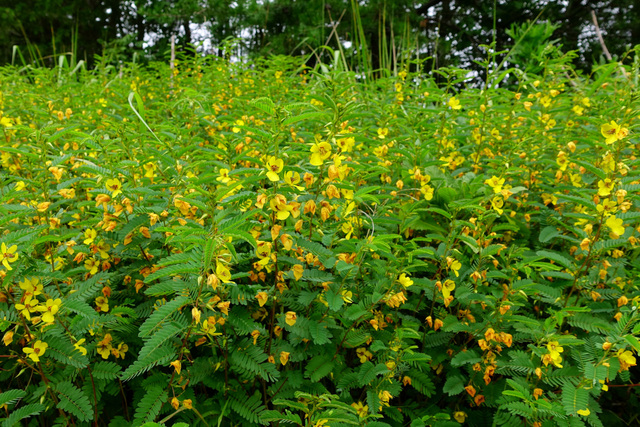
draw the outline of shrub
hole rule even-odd
[[[354,74],[335,68],[306,69],[294,60],[279,59],[256,68],[216,61],[206,65],[197,60],[181,61],[170,80],[168,67],[124,68],[121,75],[105,71],[68,76],[58,70],[2,69],[0,269],[4,354],[0,359],[4,424],[142,425],[146,423],[204,425],[459,425],[600,425],[630,416],[614,402],[636,399],[638,332],[640,206],[637,127],[637,70],[615,63],[603,65],[592,78],[571,77],[564,62],[549,63],[540,77],[516,73],[516,85],[502,88],[461,87],[464,70],[444,70],[445,84],[405,72],[374,83],[358,83]]]

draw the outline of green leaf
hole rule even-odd
[[[477,363],[481,361],[481,357],[477,353],[475,350],[469,350],[465,351],[462,351],[456,354],[451,360],[451,365],[455,367],[461,366],[467,364],[473,364]]]
[[[623,338],[636,350],[636,352],[640,353],[640,343],[638,339],[634,336],[632,335],[627,335]]]
[[[105,380],[111,380],[117,378],[121,370],[121,367],[117,363],[109,361],[99,361],[94,364],[91,371],[92,374],[95,378]]]
[[[180,295],[168,302],[164,304],[154,311],[140,327],[139,330],[139,337],[145,337],[150,335],[165,322],[169,321],[179,309],[188,304],[191,301],[186,297]]]
[[[546,250],[540,250],[535,253],[540,256],[547,258],[556,262],[566,268],[571,270],[575,268],[572,261],[564,256],[558,253]]]
[[[585,378],[588,378],[591,382],[594,386],[598,381],[607,379],[607,367],[602,365],[597,366],[593,363],[585,363]]]
[[[158,414],[163,403],[167,402],[168,396],[168,392],[163,387],[153,386],[146,390],[145,389],[145,394],[139,402],[136,408],[133,425],[138,426],[142,425],[145,423],[154,421]]]
[[[361,386],[365,386],[370,385],[373,380],[379,375],[389,373],[389,370],[385,364],[379,363],[375,365],[372,362],[368,361],[361,365],[358,374],[358,381]]]
[[[17,409],[13,409],[10,414],[7,418],[3,420],[3,427],[13,427],[17,425],[23,425],[22,421],[29,417],[34,416],[39,414],[45,410],[45,406],[39,403],[32,404],[26,405]]]
[[[245,419],[251,423],[251,425],[255,425],[259,422],[261,413],[266,409],[262,403],[262,394],[256,391],[251,397],[247,396],[243,393],[235,393],[230,395],[230,405],[232,409]]]
[[[553,239],[554,238],[560,235],[560,234],[556,228],[557,227],[551,226],[546,226],[540,233],[539,237],[539,241],[542,243],[546,243]]]
[[[327,328],[326,324],[313,321],[309,321],[309,331],[314,343],[318,345],[326,344],[331,342],[332,335]]]
[[[305,369],[305,377],[310,379],[313,382],[317,382],[321,379],[330,374],[336,364],[333,360],[333,355],[326,355],[319,355],[312,358],[307,365]]]
[[[344,303],[344,301],[341,295],[336,293],[331,289],[325,293],[325,299],[329,306],[329,309],[336,312],[340,310]]]
[[[411,386],[426,397],[430,397],[435,394],[436,388],[428,373],[421,371],[417,369],[411,369],[407,372],[407,376],[411,379]]]
[[[458,375],[454,375],[448,377],[442,389],[443,392],[448,394],[449,396],[453,396],[459,394],[464,390],[465,386],[464,384],[466,379]]]
[[[265,423],[274,422],[280,422],[284,424],[290,423],[296,425],[303,425],[303,422],[298,414],[294,414],[287,410],[283,413],[275,410],[265,410],[260,415],[260,420]]]
[[[87,396],[69,381],[64,381],[56,384],[56,390],[59,400],[57,408],[70,413],[82,421],[89,421],[93,419],[93,408]]]
[[[176,353],[174,349],[170,347],[159,347],[156,351],[152,352],[143,359],[138,359],[123,372],[120,377],[122,381],[127,381],[151,369],[159,364],[163,364],[166,363],[174,358]]]
[[[153,273],[149,274],[145,279],[145,283],[150,283],[158,279],[166,277],[170,277],[181,276],[187,274],[198,274],[201,270],[201,264],[198,262],[188,262],[186,263],[182,263],[162,268]]]
[[[27,393],[24,390],[14,389],[13,390],[9,390],[0,394],[0,407],[6,405],[11,405],[15,403],[20,399],[24,397]]]
[[[139,359],[142,359],[164,345],[168,341],[175,336],[182,334],[188,327],[177,322],[171,322],[162,326],[158,331],[154,332],[144,344],[138,355]]]
[[[298,115],[289,117],[282,121],[282,125],[288,125],[299,122],[299,121],[308,120],[318,119],[326,116],[325,112],[312,111],[310,112],[302,113]]]
[[[251,105],[261,110],[265,113],[271,116],[275,115],[275,104],[270,98],[266,97],[261,97],[253,99],[250,103]]]
[[[232,369],[240,373],[246,373],[248,377],[253,377],[258,376],[267,381],[274,382],[280,377],[280,372],[276,369],[275,365],[267,361],[268,355],[258,347],[247,341],[248,348],[241,347],[232,352],[230,358]]]
[[[343,312],[345,317],[350,320],[355,320],[359,319],[363,320],[371,316],[373,316],[372,313],[359,303],[360,304],[352,304]]]
[[[589,391],[585,389],[576,387],[576,386],[570,383],[566,383],[562,388],[562,403],[564,410],[565,408],[566,415],[570,415],[577,416],[577,411],[587,409],[588,407],[589,395]]]

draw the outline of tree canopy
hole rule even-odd
[[[483,58],[483,46],[495,41],[498,50],[513,46],[515,37],[524,33],[515,26],[536,20],[547,24],[526,34],[512,59],[530,60],[536,47],[552,39],[565,51],[574,50],[581,52],[575,59],[577,67],[586,70],[601,59],[603,48],[598,39],[592,16],[593,10],[610,53],[619,56],[640,41],[640,11],[633,0],[567,0],[563,1],[539,0],[432,0],[421,2],[405,0],[104,0],[36,0],[25,2],[0,0],[0,64],[21,60],[51,65],[62,55],[91,64],[100,56],[108,55],[113,59],[131,59],[135,53],[148,60],[161,59],[167,52],[171,37],[175,35],[179,47],[201,43],[200,51],[205,54],[222,55],[221,46],[234,39],[242,56],[308,54],[323,45],[343,49],[347,57],[362,56],[373,69],[386,68],[403,53],[410,52],[417,57],[432,57],[429,67],[462,66],[473,68],[474,62]]]

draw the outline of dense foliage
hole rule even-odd
[[[168,66],[80,69],[1,69],[0,302],[0,403],[4,425],[141,425],[152,421],[169,425],[411,425],[597,426],[637,421],[640,277],[640,166],[637,135],[639,58],[632,64],[612,63],[600,66],[590,78],[578,78],[562,57],[548,63],[536,77],[512,71],[513,88],[496,87],[503,78],[490,55],[484,88],[464,87],[465,70],[440,69],[440,85],[428,76],[401,71],[394,77],[363,83],[343,68],[338,53],[333,63],[307,69],[298,59],[278,58],[248,66],[212,59],[183,59],[172,72]]]

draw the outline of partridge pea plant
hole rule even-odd
[[[465,70],[439,70],[438,83],[427,75],[410,73],[411,64],[392,77],[369,82],[335,64],[309,69],[296,58],[277,58],[252,65],[188,57],[171,70],[163,64],[88,71],[0,68],[0,336],[0,417],[3,425],[155,425],[446,426],[467,425],[598,426],[637,418],[640,284],[640,163],[638,67],[623,62],[601,65],[589,76],[578,76],[563,58],[548,62],[539,76],[513,70],[497,79],[490,71],[483,87],[465,84]]]

